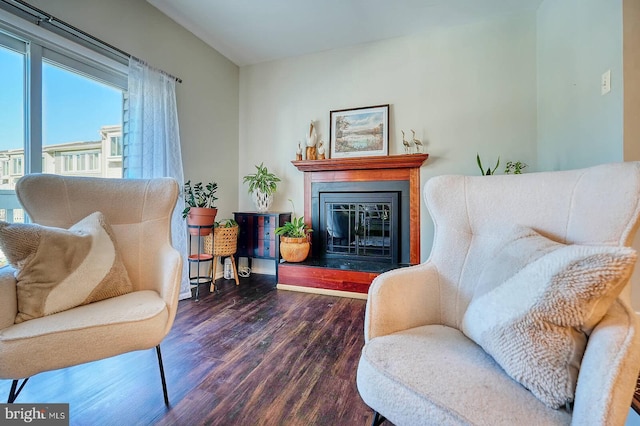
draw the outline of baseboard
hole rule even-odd
[[[319,288],[299,286],[286,284],[282,284],[278,283],[276,287],[280,290],[293,291],[308,293],[342,297],[358,299],[367,300],[367,294],[345,291]]]

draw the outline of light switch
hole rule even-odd
[[[611,70],[607,70],[606,72],[602,74],[601,79],[601,95],[605,95],[611,91]]]

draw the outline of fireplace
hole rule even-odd
[[[305,221],[313,228],[312,241],[312,254],[308,260],[300,264],[280,263],[278,267],[278,288],[282,288],[333,294],[365,295],[372,280],[379,274],[388,270],[420,262],[420,167],[427,158],[427,153],[378,157],[299,161],[291,162],[304,173],[305,197],[304,213]]]
[[[318,233],[320,244],[318,255],[327,258],[333,258],[349,260],[372,260],[389,263],[398,263],[398,193],[393,192],[375,193],[349,192],[329,192],[320,194],[319,224]]]
[[[409,181],[392,181],[376,180],[364,182],[316,182],[311,185],[311,225],[314,230],[313,237],[313,257],[329,259],[342,259],[346,261],[360,261],[381,262],[385,264],[411,263],[409,238],[410,220]]]

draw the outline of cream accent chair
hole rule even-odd
[[[473,288],[481,268],[480,237],[499,223],[516,223],[530,227],[560,242],[630,246],[638,225],[640,194],[640,163],[615,163],[579,170],[490,177],[441,176],[430,179],[424,188],[424,196],[435,225],[435,236],[431,256],[424,264],[391,271],[376,278],[370,288],[365,320],[365,342],[357,372],[357,387],[364,402],[375,410],[374,424],[380,424],[385,418],[397,425],[509,425],[526,424],[623,425],[628,413],[640,364],[640,345],[636,315],[630,306],[628,292],[623,292],[591,334],[581,365],[572,413],[548,408],[523,387],[509,377],[483,350],[460,331],[463,316],[473,294]]]
[[[170,220],[178,195],[178,186],[174,179],[166,178],[143,180],[90,178],[35,174],[22,177],[16,187],[18,198],[33,222],[43,225],[67,228],[95,211],[102,211],[114,231],[118,247],[134,289],[131,293],[78,307],[52,315],[13,324],[17,312],[16,287],[13,268],[8,267],[0,270],[0,378],[13,380],[8,402],[13,402],[31,375],[106,358],[136,350],[156,348],[164,394],[165,404],[169,404],[159,344],[171,329],[176,313],[181,278],[182,258],[170,244]],[[24,379],[19,387],[19,379]]]

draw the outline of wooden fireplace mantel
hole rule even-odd
[[[319,160],[308,160],[292,161],[292,163],[299,171],[306,172],[349,170],[380,169],[413,168],[420,168],[424,162],[428,158],[429,154],[423,153],[421,154],[413,154],[348,158],[343,158]]]
[[[409,181],[410,187],[410,262],[415,264],[420,262],[420,168],[428,157],[427,153],[422,154],[413,154],[351,158],[344,158],[321,160],[312,160],[292,161],[292,164],[304,173],[304,215],[306,223],[311,226],[312,211],[311,188],[313,183],[320,182],[353,182],[399,180]]]
[[[311,226],[312,211],[312,187],[313,183],[340,182],[366,182],[405,181],[409,183],[409,263],[416,264],[420,262],[420,168],[429,156],[425,154],[412,154],[368,157],[294,161],[291,162],[298,170],[304,173],[304,216],[306,224]],[[278,266],[278,288],[296,289],[302,291],[301,288],[332,292],[326,294],[342,295],[346,294],[350,297],[357,295],[366,297],[370,283],[379,274],[362,271],[349,271],[317,267],[301,266],[284,262]]]

